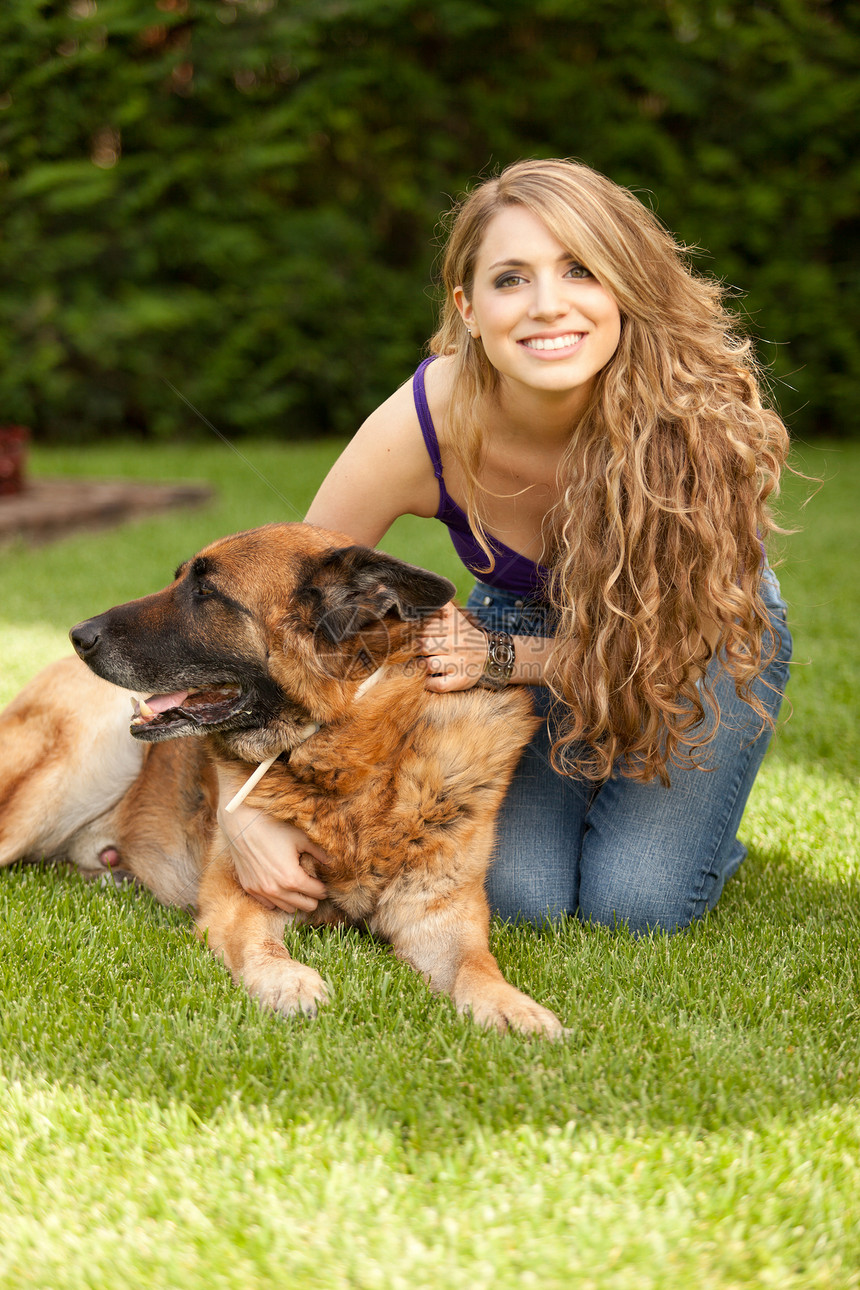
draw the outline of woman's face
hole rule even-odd
[[[621,319],[617,303],[584,266],[577,262],[537,216],[521,206],[508,206],[495,215],[488,224],[476,261],[471,296],[468,300],[461,286],[454,291],[455,301],[467,326],[480,338],[488,359],[504,379],[529,390],[560,394],[577,392],[585,403],[597,375],[616,352],[620,337]]]

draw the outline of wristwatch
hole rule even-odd
[[[513,640],[509,633],[502,631],[487,631],[488,643],[488,650],[483,672],[477,684],[495,690],[499,690],[509,683],[515,665],[515,650]]]

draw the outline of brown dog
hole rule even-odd
[[[182,566],[166,590],[109,611],[74,628],[71,637],[78,655],[45,669],[0,716],[0,864],[43,855],[69,858],[85,873],[98,875],[114,865],[149,887],[163,903],[193,905],[210,947],[260,1002],[284,1013],[314,1012],[327,993],[319,973],[292,960],[282,942],[287,915],[266,910],[239,887],[217,819],[216,761],[240,787],[259,763],[279,753],[247,801],[299,827],[332,858],[319,872],[329,897],[300,922],[366,925],[481,1025],[558,1035],[558,1018],[504,981],[488,946],[489,913],[483,886],[493,842],[495,817],[523,747],[536,726],[527,694],[519,688],[496,693],[476,688],[443,696],[426,692],[416,659],[417,624],[451,598],[449,581],[311,526],[284,523],[222,539]],[[129,727],[129,691],[138,710]]]

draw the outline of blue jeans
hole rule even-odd
[[[670,768],[671,787],[631,780],[616,773],[602,785],[556,773],[550,765],[550,716],[527,746],[499,815],[496,856],[486,884],[492,910],[506,918],[538,921],[567,913],[596,924],[625,925],[637,935],[651,929],[678,930],[715,906],[725,883],[746,857],[746,847],[736,838],[741,816],[771,736],[746,703],[738,699],[733,682],[715,661],[715,690],[723,720],[702,762],[709,770]],[[479,582],[468,599],[468,608],[485,627],[518,635],[551,635],[553,627],[544,610]],[[762,594],[777,642],[777,652],[753,687],[775,720],[786,688],[792,644],[777,580],[768,567],[763,576]],[[536,709],[547,718],[551,706],[547,689],[533,687]]]

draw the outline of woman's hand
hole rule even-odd
[[[309,874],[300,863],[301,854],[307,854],[324,865],[330,861],[328,855],[311,841],[299,828],[275,819],[258,810],[243,803],[231,814],[227,815],[219,804],[218,821],[229,843],[238,881],[245,891],[267,909],[278,908],[288,914],[313,911],[327,894],[324,884]],[[227,803],[238,787],[218,768],[220,803]]]
[[[488,653],[488,639],[486,633],[474,624],[455,606],[450,603],[423,623],[419,639],[423,656],[421,661],[428,674],[425,689],[440,693],[466,689],[475,685],[482,676]]]

